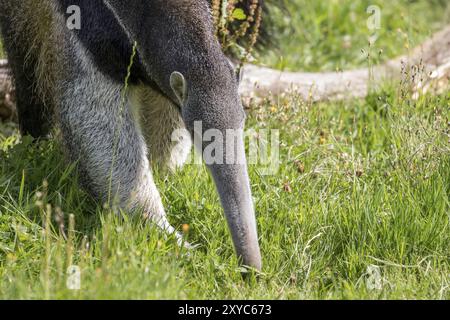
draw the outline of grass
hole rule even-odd
[[[35,143],[19,136],[15,125],[0,124],[0,299],[39,299],[43,298],[100,299],[208,298],[341,299],[450,299],[450,90],[440,95],[425,95],[414,101],[408,91],[397,84],[387,84],[364,99],[322,103],[306,102],[292,92],[268,99],[249,108],[248,129],[280,129],[280,169],[275,175],[262,175],[259,166],[249,167],[257,215],[264,268],[257,281],[254,276],[242,280],[219,202],[212,181],[204,167],[188,166],[171,176],[155,173],[171,223],[185,232],[188,240],[200,244],[199,248],[187,255],[176,246],[176,241],[127,213],[117,216],[92,199],[79,187],[74,165],[66,164],[57,139]],[[330,15],[324,1],[313,4],[295,0],[306,8],[303,12],[305,31],[299,35],[311,37],[293,45],[285,43],[287,56],[294,57],[295,48],[315,55],[311,60],[286,59],[283,66],[269,55],[266,59],[274,65],[315,70],[361,66],[363,61],[354,60],[365,40],[357,25],[347,21],[345,8],[365,8],[359,5],[350,6],[350,1],[330,2]],[[412,2],[396,1],[383,12],[417,12],[429,3],[421,0]],[[416,28],[423,38],[432,28],[424,23],[442,15],[437,5],[417,19]],[[70,264],[81,268],[81,291],[68,290],[66,269]],[[392,55],[402,52],[395,36],[380,37],[379,45],[393,50]],[[347,33],[357,40],[350,51],[337,45]],[[339,23],[340,28],[323,36],[321,28],[330,16],[330,31]],[[309,19],[317,19],[313,7],[324,11],[323,22],[311,24]],[[363,21],[366,11],[352,9],[358,21]],[[380,277],[375,289],[371,270],[378,270]],[[73,213],[75,227],[71,228],[70,218]],[[402,21],[387,19],[393,25]]]
[[[380,0],[362,0],[358,1],[346,0],[320,1],[296,0],[282,0],[287,11],[272,10],[273,19],[276,23],[274,36],[279,42],[279,50],[270,49],[259,58],[260,62],[280,69],[310,71],[324,71],[345,70],[358,67],[366,67],[366,58],[369,47],[369,40],[373,35],[377,35],[376,41],[372,44],[370,49],[380,54],[373,55],[374,63],[381,62],[406,53],[444,25],[450,23],[450,6],[447,0],[417,0],[413,1],[401,0],[384,1]],[[367,22],[371,15],[366,12],[368,6],[378,6],[380,10],[380,29],[373,31],[369,30]]]
[[[160,232],[125,214],[119,218],[94,202],[79,187],[72,166],[66,166],[57,143],[53,140],[33,145],[27,138],[20,140],[16,134],[1,137],[0,188],[0,298],[361,298],[450,298],[450,234],[449,225],[450,201],[449,94],[423,97],[417,101],[399,97],[396,91],[388,87],[364,100],[329,104],[310,104],[290,95],[252,107],[249,128],[276,128],[280,129],[282,166],[276,175],[262,176],[257,165],[250,168],[265,269],[258,281],[241,279],[226,226],[212,182],[205,169],[190,165],[173,176],[156,176],[171,222],[178,227],[189,225],[188,240],[199,243],[200,247],[188,257],[176,247],[174,239],[166,239]],[[71,291],[66,288],[65,269],[71,262],[82,269],[82,291]],[[76,226],[71,241],[65,240],[55,219],[56,208],[61,208],[67,230],[69,214],[74,214]],[[366,285],[368,266],[379,266],[382,288],[370,290]],[[46,223],[46,203],[52,206],[52,224]]]

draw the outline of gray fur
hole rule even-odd
[[[166,166],[173,171],[184,164],[190,152],[192,146],[192,142],[190,137],[181,136],[178,142],[174,142],[172,135],[175,130],[185,129],[184,123],[178,106],[161,94],[150,87],[141,84],[136,86],[131,86],[129,94],[130,104],[133,109],[134,116],[139,126],[139,129],[145,140],[149,150],[149,157],[152,163],[157,164],[160,169]]]
[[[131,210],[143,210],[145,216],[170,233],[176,232],[167,220],[160,196],[153,179],[149,162],[165,164],[173,168],[182,164],[191,146],[189,137],[173,143],[171,137],[174,130],[186,128],[194,137],[194,122],[201,120],[204,130],[217,129],[224,133],[228,129],[243,129],[245,116],[238,93],[238,85],[234,72],[214,35],[208,2],[201,0],[77,0],[41,0],[44,5],[40,7],[35,0],[0,0],[0,21],[4,38],[8,39],[19,32],[23,42],[10,45],[7,49],[9,57],[15,62],[16,85],[22,88],[27,85],[20,79],[20,68],[25,62],[25,55],[17,55],[19,45],[31,56],[36,70],[43,66],[51,73],[51,90],[41,89],[51,93],[50,102],[64,145],[71,160],[78,161],[82,183],[98,200],[105,202],[115,201],[119,206]],[[260,269],[261,263],[253,206],[245,158],[240,158],[240,164],[208,165],[218,190],[239,259],[245,265]],[[32,20],[32,25],[39,26],[39,10],[52,10],[52,22],[46,30],[50,43],[36,30],[18,30],[8,27],[10,22],[22,18],[15,15],[14,6],[34,9],[34,15],[21,17]],[[65,7],[78,3],[83,14],[82,30],[74,31],[65,28]],[[124,95],[124,84],[134,43],[137,49],[128,84],[128,92]],[[31,81],[38,88],[50,88],[45,79],[39,77]],[[24,113],[22,132],[28,132],[29,121],[33,121],[32,115]],[[17,107],[23,111],[31,106],[40,109],[25,98]],[[243,137],[239,136],[237,149],[243,152]],[[31,132],[40,135],[43,131],[35,130]]]

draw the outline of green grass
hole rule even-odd
[[[66,165],[59,147],[54,140],[33,145],[28,139],[19,140],[16,134],[2,136],[0,142],[0,251],[0,298],[323,298],[450,298],[450,229],[450,149],[449,142],[450,94],[433,97],[425,96],[416,101],[400,97],[388,87],[364,100],[329,104],[310,104],[291,94],[252,108],[248,126],[254,128],[279,128],[281,136],[281,167],[277,174],[263,177],[256,165],[250,169],[265,270],[257,282],[254,278],[243,281],[240,276],[227,229],[212,182],[204,167],[188,166],[174,176],[156,176],[171,222],[178,227],[189,223],[188,239],[201,245],[188,257],[176,247],[174,239],[167,239],[157,230],[130,216],[117,217],[91,200],[78,186],[73,167]],[[75,214],[76,227],[74,245],[63,239],[55,220],[47,230],[40,208],[43,202],[62,209],[67,227],[69,213]],[[74,292],[65,288],[65,270],[68,260],[82,268],[82,290]],[[379,266],[382,278],[382,290],[369,290],[366,286],[367,268],[372,265]],[[44,180],[48,181],[47,191],[41,186]]]
[[[362,0],[358,1],[348,0],[319,1],[299,0],[282,0],[287,9],[287,13],[276,10],[272,11],[273,18],[276,22],[274,36],[279,42],[279,50],[269,50],[259,57],[259,61],[264,64],[282,69],[310,71],[334,71],[366,66],[366,59],[369,48],[369,39],[374,33],[367,27],[367,21],[370,15],[366,11],[369,6],[376,5],[381,9],[381,23],[377,39],[370,48],[374,62],[381,62],[407,52],[450,21],[450,6],[448,0],[417,0],[413,1],[401,0],[384,1],[380,0]]]
[[[438,96],[427,95],[415,100],[395,83],[369,95],[366,99],[317,104],[305,101],[291,93],[251,106],[247,127],[257,129],[280,129],[280,170],[275,175],[263,176],[259,166],[250,166],[250,172],[258,223],[264,268],[258,280],[241,278],[224,218],[212,181],[204,167],[188,166],[171,177],[156,173],[156,179],[172,224],[179,228],[184,224],[189,225],[188,240],[201,246],[188,256],[176,246],[175,241],[135,217],[114,215],[90,198],[78,185],[74,166],[66,163],[57,139],[33,144],[29,138],[20,138],[15,125],[0,124],[0,299],[76,298],[188,298],[270,298],[423,299],[450,299],[450,90]],[[303,10],[298,12],[292,7],[294,35],[282,34],[283,62],[276,59],[277,52],[267,54],[262,60],[274,66],[307,70],[326,70],[364,66],[368,63],[359,51],[367,46],[366,9],[369,1],[296,1],[291,6],[301,4]],[[385,50],[379,61],[406,51],[404,43],[417,43],[445,21],[445,1],[419,1],[393,1],[383,7],[383,28],[374,48]],[[79,266],[82,272],[81,291],[67,290],[65,269],[71,264]],[[366,284],[371,279],[368,270],[377,265],[381,275],[381,289],[371,289]],[[66,240],[60,230],[55,214],[61,210],[64,219]],[[351,49],[341,47],[345,35],[351,35]],[[75,231],[68,232],[70,214],[75,215]],[[51,223],[47,222],[44,207],[52,205]]]

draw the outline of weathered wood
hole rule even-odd
[[[308,73],[304,72],[286,72],[247,64],[244,69],[244,77],[240,89],[243,96],[250,96],[263,97],[269,94],[278,94],[288,90],[293,90],[305,98],[315,101],[324,100],[338,100],[346,98],[360,98],[366,96],[370,86],[376,86],[386,80],[399,80],[403,77],[410,77],[414,72],[416,76],[415,81],[416,90],[429,88],[434,85],[448,85],[448,77],[450,73],[450,25],[442,30],[406,55],[391,60],[380,66],[376,66],[371,69],[359,69],[341,72]]]

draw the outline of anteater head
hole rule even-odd
[[[194,140],[203,141],[202,136],[209,134],[216,137],[214,153],[207,152],[211,142],[201,142],[198,146],[211,173],[219,194],[238,257],[243,265],[258,269],[262,267],[254,211],[245,155],[243,131],[245,120],[245,115],[238,92],[238,82],[233,69],[223,52],[214,32],[210,11],[207,1],[189,0],[171,0],[137,1],[104,0],[105,4],[112,10],[119,21],[129,35],[131,41],[136,44],[139,56],[151,80],[155,82],[166,95],[179,105],[185,125]],[[202,127],[201,132],[195,128]]]

